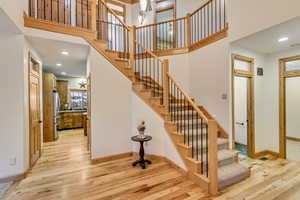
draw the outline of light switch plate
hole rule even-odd
[[[12,166],[16,165],[16,157],[13,157],[9,159],[9,163],[11,167]]]
[[[222,100],[227,100],[227,93],[226,95],[225,93],[221,95]]]

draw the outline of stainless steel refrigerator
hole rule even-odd
[[[53,123],[54,127],[53,129],[54,131],[54,139],[56,140],[58,139],[58,135],[57,128],[58,130],[59,121],[60,115],[59,117],[60,105],[60,100],[58,92],[54,91],[53,92],[53,100],[54,104],[53,109],[54,107],[54,113],[53,111],[54,115],[54,125]]]

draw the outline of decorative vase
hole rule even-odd
[[[137,129],[139,133],[138,137],[144,139],[145,137],[145,129],[146,129],[145,125],[145,121],[140,122],[142,123],[137,127]]]

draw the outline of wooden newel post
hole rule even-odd
[[[163,62],[163,103],[166,110],[168,111],[169,105],[169,76],[168,78],[169,70],[169,61],[168,59],[164,59]]]
[[[209,193],[212,195],[216,195],[218,192],[218,161],[217,152],[218,154],[217,140],[218,136],[217,125],[216,121],[212,120],[208,120],[208,177],[210,182],[209,187]]]
[[[186,17],[186,25],[185,29],[187,30],[185,30],[186,36],[186,44],[188,48],[191,44],[192,31],[191,30],[191,15],[189,12]]]
[[[136,46],[136,42],[135,44],[136,38],[136,26],[132,26],[130,29],[129,46],[130,55],[129,60],[130,66],[133,70],[135,66],[135,62]]]
[[[97,4],[97,0],[92,0],[91,5],[91,30],[96,32],[97,30],[97,18],[96,14]]]

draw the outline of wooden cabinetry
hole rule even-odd
[[[61,108],[66,104],[68,103],[68,96],[69,92],[68,87],[68,80],[57,80],[57,91],[59,95],[61,104]]]
[[[55,139],[55,132],[56,130],[54,118],[55,113],[54,112],[54,106],[53,91],[56,90],[56,79],[53,73],[43,73],[43,123],[43,138],[44,142],[48,142],[56,140]]]
[[[83,128],[83,113],[81,112],[63,112],[61,113],[60,114],[60,118],[59,129],[66,129],[79,128]]]

